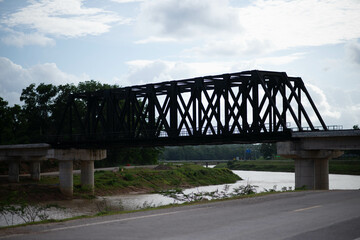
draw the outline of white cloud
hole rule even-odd
[[[109,31],[112,23],[128,23],[130,20],[122,18],[115,13],[98,8],[90,8],[83,6],[83,0],[32,0],[29,5],[9,15],[3,16],[1,23],[9,28],[17,29],[21,28],[32,31],[32,34],[27,33],[19,34],[5,38],[5,42],[9,42],[9,39],[16,38],[18,42],[24,42],[30,35],[33,38],[42,36],[43,39],[32,42],[43,44],[45,40],[50,41],[47,36],[66,37],[71,38],[80,37],[88,35],[98,35]]]
[[[345,0],[341,1],[331,0],[306,0],[300,1],[290,0],[257,0],[245,6],[235,7],[228,1],[215,0],[211,1],[197,0],[189,0],[181,1],[171,0],[161,1],[149,1],[142,3],[141,12],[137,21],[138,32],[146,38],[137,42],[147,43],[161,39],[177,39],[177,41],[191,41],[197,45],[188,51],[206,57],[210,56],[218,57],[229,56],[238,57],[242,54],[263,54],[279,50],[305,46],[316,46],[341,43],[360,37],[360,0]]]
[[[155,37],[152,36],[148,37],[148,38],[135,41],[136,44],[145,44],[153,42],[176,42],[177,40],[176,38],[166,37]]]
[[[331,118],[338,119],[340,118],[341,114],[340,112],[335,110],[329,103],[325,94],[323,90],[316,86],[311,84],[307,84],[306,86],[309,91],[309,92],[319,111],[323,117],[327,117]]]
[[[111,0],[112,2],[121,3],[129,3],[140,2],[147,1],[145,0]]]
[[[122,86],[128,86],[136,84],[142,84],[181,79],[210,75],[222,74],[228,72],[238,72],[243,71],[246,69],[264,69],[268,66],[280,66],[284,64],[292,62],[303,57],[305,53],[295,53],[289,55],[274,57],[259,58],[255,60],[233,61],[215,61],[193,62],[172,61],[154,60],[135,60],[126,62],[129,68],[128,73],[121,78]]]
[[[185,0],[181,1],[173,0],[161,0],[157,1],[147,1],[142,4],[141,8],[141,12],[138,19],[138,27],[140,32],[157,37],[167,37],[181,39],[192,39],[195,37],[213,36],[220,33],[228,32],[231,30],[241,31],[241,27],[235,9],[228,5],[228,1],[216,0],[209,1],[197,0]]]
[[[355,0],[346,0],[342,1],[330,0],[310,0],[296,1],[274,0],[267,1],[259,0],[252,5],[244,8],[240,8],[239,11],[242,21],[247,23],[244,27],[247,36],[259,39],[268,39],[279,49],[301,46],[317,46],[327,44],[333,44],[343,42],[350,39],[360,37],[360,2]]]
[[[5,44],[9,45],[13,45],[18,47],[22,47],[28,45],[36,45],[45,46],[49,45],[51,46],[55,45],[55,41],[52,39],[47,37],[42,34],[38,33],[34,33],[26,34],[22,32],[17,32],[12,30],[8,30],[9,34],[1,38],[1,39]]]
[[[229,72],[234,63],[224,62],[180,62],[168,61],[156,60],[152,61],[146,60],[136,60],[127,62],[129,69],[128,74],[122,78],[123,80],[123,85],[127,86],[137,84],[142,84],[158,82],[165,81],[176,80],[196,77],[208,75],[221,74],[225,72]]]
[[[350,61],[356,64],[359,64],[360,66],[360,43],[357,41],[349,41],[345,46],[345,51],[347,56]]]
[[[32,83],[38,84],[42,83],[58,85],[62,84],[71,83],[77,83],[81,81],[85,81],[91,79],[85,74],[78,76],[68,74],[62,71],[57,67],[55,63],[48,63],[35,65],[29,68],[25,68],[19,65],[14,63],[9,59],[4,57],[0,57],[0,95],[4,100],[8,101],[10,105],[14,104],[18,104],[21,102],[19,100],[22,90],[28,86]]]

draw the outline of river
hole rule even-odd
[[[166,197],[160,194],[129,194],[127,195],[108,196],[93,200],[76,199],[71,201],[60,201],[55,203],[66,208],[64,209],[52,209],[48,213],[52,219],[57,219],[66,218],[74,216],[94,214],[100,210],[104,210],[108,209],[115,210],[133,210],[153,206],[151,207],[165,205],[176,203],[181,203],[169,197]],[[243,179],[233,184],[214,185],[194,188],[184,190],[184,193],[188,194],[192,192],[211,192],[217,190],[221,191],[228,187],[229,191],[242,185],[250,184],[258,186],[257,188],[257,192],[262,192],[266,189],[271,189],[280,190],[284,188],[288,190],[294,189],[294,173],[276,172],[252,171],[244,171],[234,170],[233,172]],[[360,189],[360,176],[350,175],[329,174],[329,189],[333,190],[337,189],[341,190],[348,189]],[[7,224],[3,216],[0,216],[0,226],[6,226]],[[12,219],[14,225],[15,224],[22,223],[21,219],[16,218]]]

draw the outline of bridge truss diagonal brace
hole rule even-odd
[[[321,149],[313,150],[307,150],[302,148],[301,142],[290,141],[286,142],[277,142],[277,152],[280,156],[293,159],[295,160],[295,188],[301,188],[319,190],[329,190],[329,159],[338,157],[342,155],[344,151],[336,150],[325,150]]]

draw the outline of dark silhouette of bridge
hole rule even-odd
[[[291,139],[291,131],[309,131],[328,130],[301,78],[297,77],[290,77],[284,72],[275,72],[254,70],[248,71],[159,83],[73,94],[69,97],[57,135],[49,142],[54,146],[62,147],[67,146],[76,146],[89,147],[113,144],[117,146],[157,146],[172,145],[271,142],[283,141]],[[317,123],[321,127],[316,127],[312,119]]]

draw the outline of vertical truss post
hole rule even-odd
[[[178,128],[177,130],[178,124],[177,114],[178,110],[177,93],[177,82],[173,81],[172,83],[171,81],[170,94],[170,137],[177,137],[178,135]]]
[[[221,122],[221,98],[224,86],[223,81],[214,80],[214,88],[215,86],[214,93],[215,94],[216,94],[215,108],[212,110],[215,111],[215,117],[217,124],[217,133],[218,135],[222,133],[223,126]]]
[[[106,106],[106,119],[107,117],[106,126],[106,132],[108,136],[107,137],[114,131],[114,117],[113,119],[114,111],[112,101],[111,91],[110,90],[106,90],[104,91]]]
[[[149,115],[148,116],[148,122],[149,130],[148,135],[151,138],[155,137],[156,128],[155,125],[155,99],[154,99],[156,96],[155,91],[152,85],[147,85],[148,104],[148,107],[147,105]]]
[[[192,102],[192,107],[193,105],[192,112],[192,128],[193,134],[194,136],[198,135],[197,126],[197,100],[198,88],[195,81],[193,84],[191,94],[193,95]]]
[[[241,92],[242,98],[241,97],[242,101],[240,106],[241,108],[241,110],[242,126],[244,133],[249,133],[249,126],[247,116],[247,111],[248,93],[248,85],[249,81],[247,78],[246,81],[245,79],[240,87],[239,85],[239,92]]]
[[[203,89],[203,79],[201,78],[200,80],[199,78],[197,82],[196,80],[196,86],[197,90],[196,94],[197,102],[198,103],[197,106],[198,112],[197,116],[198,118],[197,120],[198,124],[197,135],[202,135],[203,120],[202,119],[202,106],[203,108],[202,101],[202,97],[201,97]]]
[[[253,132],[257,132],[256,133],[260,132],[260,122],[259,115],[260,117],[259,100],[259,92],[258,86],[259,82],[258,78],[259,77],[254,74],[253,73],[251,79],[252,85],[252,98],[253,102],[252,106],[253,110],[253,122],[251,127]]]
[[[273,109],[275,107],[270,104],[269,105],[269,132],[273,132]],[[267,83],[266,86],[268,89],[269,94],[270,92],[269,100],[269,104],[273,99],[273,90],[271,85],[269,84],[271,83]]]
[[[126,122],[126,132],[127,138],[131,138],[131,131],[132,127],[131,122],[132,117],[131,108],[131,102],[130,104],[131,98],[131,88],[129,87],[128,86],[125,90],[126,94],[125,95],[124,112],[127,115],[123,117]]]
[[[286,84],[283,82],[286,80],[280,77],[280,81],[279,82],[280,88],[284,89],[283,90],[283,94],[284,94],[282,98],[283,102],[283,106],[281,107],[283,107],[282,118],[284,123],[286,124],[287,120],[286,113],[287,109],[287,105],[286,88]],[[287,127],[285,126],[287,125],[283,126],[283,128]]]
[[[225,121],[224,125],[223,134],[228,135],[229,135],[229,131],[230,127],[229,125],[230,119],[230,107],[229,98],[230,80],[230,76],[228,75],[224,75],[224,109]]]
[[[301,110],[301,106],[302,105],[298,104],[298,120],[301,126],[302,126],[302,117]],[[295,89],[297,86],[298,94],[298,98],[301,103],[301,88],[299,87],[297,82],[295,82]]]

